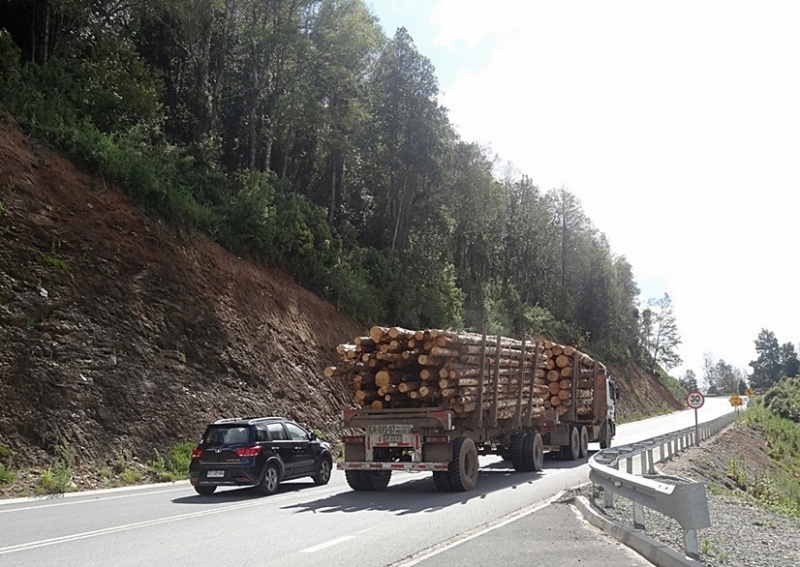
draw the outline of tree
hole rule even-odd
[[[693,370],[689,369],[679,381],[682,387],[688,392],[696,391],[698,388],[697,380],[695,372]]]
[[[665,293],[660,299],[652,298],[648,300],[647,307],[643,313],[642,322],[643,327],[642,338],[644,346],[644,350],[651,372],[655,372],[656,365],[668,370],[682,363],[682,359],[677,352],[677,348],[682,342],[678,333],[677,324],[669,294]]]
[[[800,361],[794,347],[793,343],[787,342],[782,345],[780,349],[780,360],[782,368],[782,376],[790,378],[797,377],[800,373]]]
[[[758,357],[755,361],[751,361],[749,364],[753,369],[750,381],[753,386],[757,388],[768,388],[777,382],[780,377],[783,366],[781,356],[781,351],[778,340],[773,332],[763,328],[759,333],[758,337],[755,341],[755,346]]]

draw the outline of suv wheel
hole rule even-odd
[[[204,496],[209,496],[213,494],[216,490],[216,486],[195,486],[195,489],[198,494]]]
[[[313,480],[316,485],[324,485],[328,483],[330,479],[332,470],[332,462],[329,457],[323,456],[320,460],[316,472],[312,477]]]
[[[275,463],[268,463],[265,468],[260,482],[258,486],[258,489],[261,494],[266,496],[274,494],[277,490],[280,479],[280,473],[278,467]]]

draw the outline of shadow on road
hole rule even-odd
[[[477,488],[473,491],[452,493],[440,492],[435,486],[431,472],[407,473],[395,473],[394,478],[403,480],[389,486],[386,490],[377,492],[363,491],[353,491],[345,485],[342,493],[285,507],[285,509],[295,509],[299,512],[357,512],[367,510],[381,510],[404,514],[410,514],[427,510],[431,511],[485,496],[493,492],[531,483],[543,475],[539,472],[516,472],[509,461],[497,460],[481,466]],[[245,501],[264,498],[254,487],[224,488],[210,496],[192,495],[173,499],[172,503],[210,505]],[[565,461],[559,460],[556,453],[545,453],[545,470],[571,469],[584,465],[587,460]],[[316,485],[310,481],[290,481],[280,484],[275,494],[299,493],[305,489],[313,489]],[[413,494],[426,494],[426,499],[407,498]],[[590,451],[590,455],[597,451]]]
[[[533,483],[544,474],[540,472],[516,472],[509,461],[497,461],[481,466],[476,490],[466,492],[440,492],[436,487],[430,472],[411,473],[401,473],[403,479],[419,475],[418,479],[391,484],[386,490],[378,492],[345,490],[341,493],[322,498],[285,506],[281,509],[315,513],[359,512],[370,510],[387,511],[402,515],[437,510],[456,504],[463,504],[471,500],[483,498],[494,492]],[[574,461],[559,461],[545,455],[545,470],[575,468],[586,464],[586,459]],[[410,495],[425,495],[424,499]]]

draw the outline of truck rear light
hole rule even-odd
[[[203,450],[199,448],[194,448],[191,454],[191,458],[198,458],[203,455]]]
[[[342,441],[346,444],[364,444],[365,442],[365,437],[363,436],[344,436]]]
[[[242,457],[255,457],[261,453],[262,447],[260,446],[254,446],[250,447],[244,448],[239,448],[235,450],[237,456]]]
[[[426,436],[425,439],[425,443],[440,444],[446,444],[450,442],[449,436]]]

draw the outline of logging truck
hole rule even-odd
[[[526,341],[493,336],[433,330],[411,331],[396,327],[372,327],[369,337],[360,337],[337,349],[344,365],[325,368],[326,377],[342,377],[355,407],[343,410],[344,456],[337,464],[353,491],[386,489],[393,471],[430,471],[439,491],[469,491],[477,485],[480,455],[500,455],[518,471],[541,471],[545,452],[555,451],[562,460],[575,460],[587,457],[589,442],[599,442],[602,449],[610,446],[616,427],[614,417],[618,390],[605,365],[576,349],[542,339]]]

